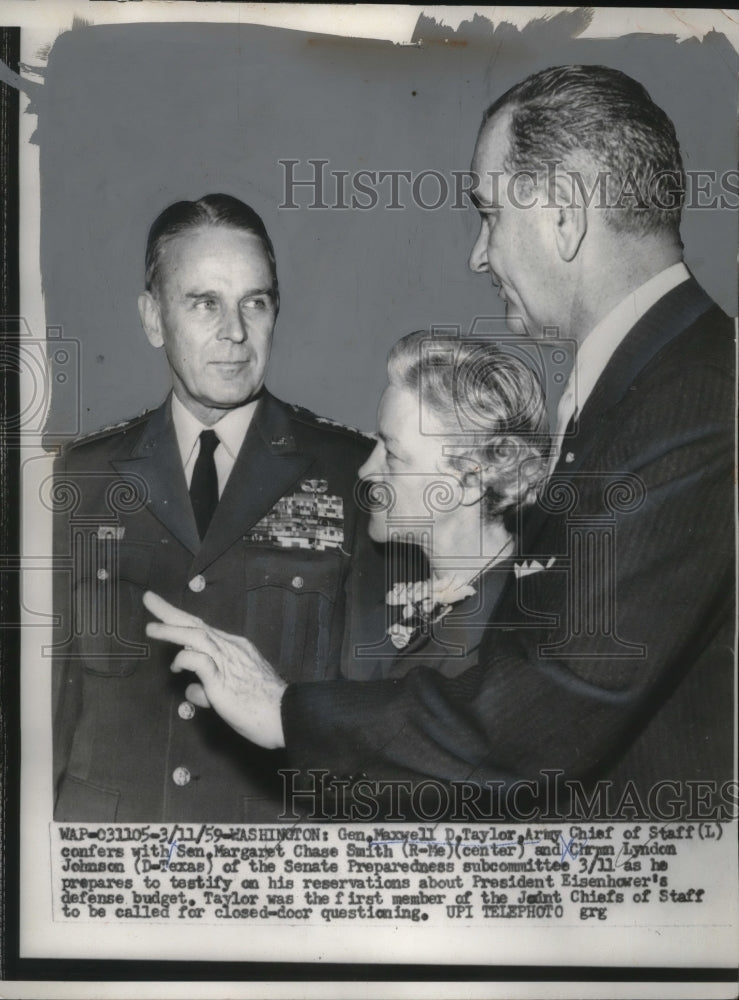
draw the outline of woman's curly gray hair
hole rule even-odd
[[[534,501],[539,487],[545,478],[551,444],[544,397],[540,381],[528,364],[492,343],[417,331],[399,339],[388,356],[388,375],[391,384],[409,389],[418,395],[419,405],[438,419],[449,436],[449,465],[460,472],[480,472],[483,478],[485,519],[490,520]]]

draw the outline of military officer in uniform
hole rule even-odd
[[[142,594],[148,587],[227,631],[251,635],[283,674],[296,682],[338,678],[352,556],[355,575],[351,584],[382,562],[368,541],[352,496],[357,471],[372,447],[367,438],[273,397],[263,385],[279,303],[274,250],[262,221],[252,209],[229,195],[209,195],[195,202],[179,202],[167,208],[151,226],[146,253],[146,289],[138,300],[142,324],[151,346],[165,349],[174,390],[160,407],[122,425],[68,445],[58,460],[55,475],[58,632],[54,665],[54,819],[86,821],[274,821],[281,811],[280,754],[246,743],[215,714],[187,697],[187,674],[171,673],[172,647],[146,642]]]

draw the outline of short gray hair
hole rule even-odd
[[[487,521],[534,501],[538,488],[545,477],[551,444],[544,397],[539,378],[527,363],[491,342],[430,334],[426,331],[417,331],[403,337],[393,346],[388,357],[388,376],[391,384],[411,390],[418,395],[419,403],[435,416],[449,433],[453,444],[460,443],[448,462],[460,472],[472,462],[481,467],[485,476],[484,512]]]
[[[233,196],[222,194],[209,194],[195,201],[180,201],[172,204],[162,211],[150,228],[147,241],[145,261],[145,289],[154,294],[158,289],[165,251],[171,241],[184,233],[210,226],[219,226],[235,229],[252,234],[260,240],[268,260],[272,281],[272,292],[276,309],[279,309],[279,293],[275,255],[272,243],[262,219],[253,208]]]

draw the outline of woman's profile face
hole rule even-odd
[[[444,445],[448,442],[438,418],[426,408],[422,412],[418,394],[406,388],[391,384],[385,389],[378,410],[378,441],[372,453],[359,471],[360,478],[375,484],[374,496],[378,502],[372,504],[368,529],[371,539],[380,542],[389,541],[392,533],[413,533],[418,544],[424,544],[423,533],[429,534],[435,518],[440,517],[440,508],[446,515],[460,503],[462,492],[458,479],[448,465],[443,452]],[[393,499],[386,503],[386,496]]]

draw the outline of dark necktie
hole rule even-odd
[[[220,442],[214,430],[203,430],[199,436],[200,448],[194,467],[190,487],[190,497],[200,538],[204,538],[219,499],[217,475],[214,458],[214,453]]]

